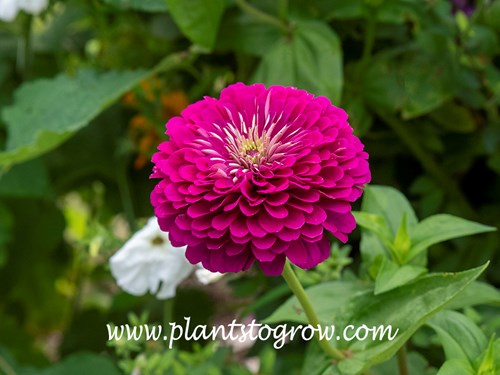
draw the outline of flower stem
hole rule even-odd
[[[28,14],[23,20],[23,36],[19,44],[17,59],[17,68],[20,75],[22,76],[23,80],[28,80],[31,74],[31,66],[32,52],[31,48],[32,30],[32,26],[33,16]]]
[[[163,310],[163,329],[165,333],[165,335],[169,338],[170,342],[174,342],[170,339],[170,323],[173,319],[174,299],[172,296],[171,298],[169,298],[164,301]]]
[[[307,295],[290,264],[287,259],[282,275],[290,288],[299,301],[306,315],[309,322],[314,329],[320,326],[319,320]],[[337,360],[341,360],[345,358],[344,354],[330,344],[328,340],[324,339],[321,339],[317,330],[315,330],[315,335],[320,346],[327,355]]]
[[[117,173],[117,183],[125,215],[127,221],[132,232],[135,232],[137,229],[133,204],[127,173],[127,165],[126,164],[119,166]]]
[[[362,60],[361,58],[362,64],[366,64],[371,56],[374,44],[375,39],[376,21],[375,14],[373,14],[368,20],[365,31],[363,51]]]
[[[398,352],[398,360],[399,374],[402,375],[409,375],[406,346],[404,345],[403,345]]]
[[[264,23],[267,23],[275,26],[287,34],[290,32],[289,26],[284,22],[252,6],[243,0],[235,0],[236,5],[245,12],[251,15],[255,18]]]

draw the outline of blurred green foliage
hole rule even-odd
[[[228,374],[245,374],[227,351],[206,346],[192,350],[190,343],[181,343],[181,349],[168,353],[132,351],[117,354],[106,345],[105,323],[124,323],[129,312],[149,311],[151,320],[161,321],[162,305],[151,297],[134,298],[118,291],[109,273],[107,259],[137,227],[138,219],[152,216],[148,159],[163,136],[165,122],[187,104],[207,95],[216,96],[225,85],[237,81],[296,86],[326,97],[349,113],[349,120],[368,150],[374,183],[393,186],[405,195],[386,188],[370,188],[357,218],[364,231],[352,237],[351,261],[345,248],[333,247],[331,259],[313,272],[298,273],[302,281],[319,292],[319,304],[354,296],[353,285],[360,285],[370,293],[352,303],[373,303],[381,313],[396,310],[395,300],[416,293],[407,310],[397,312],[408,335],[392,346],[374,347],[342,367],[349,374],[388,358],[416,331],[408,346],[410,374],[434,373],[445,362],[438,374],[498,374],[500,345],[492,336],[500,331],[497,290],[500,285],[499,233],[441,241],[490,230],[472,221],[498,228],[500,221],[500,0],[476,0],[472,16],[453,10],[449,0],[51,0],[47,9],[37,18],[22,13],[11,23],[0,22],[0,374],[78,374],[83,367],[86,373],[119,374],[117,355],[126,372],[138,366],[146,373],[161,373],[176,365],[180,373],[221,373],[216,370],[229,360]],[[221,312],[250,312],[260,319],[268,316],[290,295],[282,281],[253,272],[228,278],[229,296],[214,295],[212,290],[189,286],[180,291],[174,316],[180,320],[189,312],[200,312],[197,322],[207,322]],[[260,358],[260,373],[295,374],[318,363],[318,373],[336,374],[313,343],[304,355],[303,343],[293,342],[277,355],[264,343],[255,344],[248,355]],[[454,275],[426,275],[428,271],[461,271],[479,266],[491,260],[483,283],[473,282],[480,271],[467,271]],[[423,318],[436,313],[448,298],[463,313],[443,311],[425,324]],[[394,373],[397,366],[395,358],[371,370],[378,374]],[[320,293],[332,284],[337,292],[329,299]],[[275,314],[291,315],[284,304]],[[402,318],[413,317],[411,325]]]

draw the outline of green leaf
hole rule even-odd
[[[475,281],[467,286],[464,290],[451,301],[447,308],[452,309],[461,309],[472,306],[485,304],[489,304],[493,305],[500,306],[500,291],[494,287],[488,284],[479,281]]]
[[[354,211],[353,214],[358,225],[376,234],[379,239],[389,248],[392,246],[392,242],[393,236],[386,222],[384,217],[380,215],[364,212],[358,212]]]
[[[163,12],[167,11],[167,7],[166,0],[105,0],[103,1],[117,8],[122,9],[131,9],[148,12]]]
[[[0,172],[0,197],[14,197],[18,198],[29,197],[44,197],[50,194],[51,190],[49,184],[48,174],[44,165],[40,159],[35,159],[15,166],[7,172]]]
[[[363,261],[368,267],[372,266],[376,260],[386,256],[391,250],[393,240],[400,226],[403,216],[406,216],[407,223],[409,232],[418,223],[413,209],[405,196],[392,187],[384,186],[371,185],[366,188],[363,197],[362,210],[364,218],[375,217],[377,216],[366,216],[366,214],[373,215],[377,215],[383,218],[388,228],[388,234],[384,234],[384,240],[380,240],[378,236],[368,231],[362,231],[362,235],[360,247]],[[360,225],[367,224],[364,220]]]
[[[231,51],[238,51],[257,56],[265,56],[273,47],[280,38],[282,33],[274,26],[261,23],[252,18],[246,17],[224,17],[221,22],[219,34],[225,36],[217,39],[216,50]]]
[[[0,167],[6,167],[38,156],[56,147],[67,139],[78,130],[85,126],[95,117],[123,94],[148,75],[148,71],[112,71],[105,73],[100,73],[90,70],[82,70],[74,77],[60,75],[53,79],[42,79],[24,84],[15,92],[15,102],[12,106],[5,108],[2,114],[8,130],[7,150],[0,153]]]
[[[461,359],[452,359],[445,362],[436,375],[477,375],[476,373],[468,361]]]
[[[10,239],[11,239],[12,217],[10,212],[4,205],[0,204],[0,270],[6,262],[8,257],[7,246],[6,246]]]
[[[400,266],[387,258],[384,258],[376,279],[374,292],[376,295],[390,290],[403,285],[426,273],[427,269],[423,267],[408,265]]]
[[[427,324],[435,330],[444,349],[446,359],[461,359],[466,360],[472,364],[473,360],[477,357],[486,349],[488,342],[486,337],[478,326],[463,314],[453,311],[442,311],[431,319]]]
[[[399,228],[395,236],[394,241],[392,246],[393,254],[396,260],[398,260],[401,265],[406,261],[406,256],[410,248],[411,244],[411,239],[409,235],[406,214],[404,214]]]
[[[350,282],[340,281],[323,283],[306,290],[322,324],[335,324],[339,331],[351,323],[355,327],[389,325],[399,330],[393,341],[384,340],[380,341],[376,340],[355,341],[349,342],[337,341],[336,344],[346,348],[352,353],[351,357],[338,363],[343,374],[356,374],[374,365],[390,358],[409,338],[417,329],[442,308],[468,285],[482,273],[486,265],[478,268],[458,273],[449,273],[428,275],[385,293],[374,295],[372,287],[356,282]],[[307,323],[307,319],[296,297],[291,297],[263,322],[270,323],[285,321],[292,321],[302,323]]]
[[[473,132],[476,128],[476,124],[474,118],[469,110],[465,107],[450,101],[444,104],[429,114],[430,118],[443,128],[443,129],[458,133],[468,133]]]
[[[170,12],[175,22],[188,39],[194,43],[210,50],[214,47],[221,18],[224,11],[225,4],[225,0],[166,0]]]
[[[372,115],[366,106],[362,97],[353,93],[346,92],[343,97],[342,107],[343,107],[349,115],[349,123],[354,128],[354,132],[357,136],[361,136],[365,134],[371,127],[373,123],[373,117]]]
[[[445,61],[436,61],[434,57],[421,54],[408,53],[399,59],[392,58],[391,54],[387,54],[376,56],[366,69],[362,80],[364,97],[370,105],[395,112],[401,110],[403,118],[410,119],[423,115],[435,109],[451,98],[454,91],[453,81],[450,70]]]
[[[306,290],[309,297],[321,322],[333,322],[337,318],[350,302],[353,299],[358,296],[372,293],[373,287],[369,284],[364,284],[358,281],[336,281],[319,284]],[[291,321],[301,323],[308,323],[307,318],[300,304],[294,295],[267,317],[263,322],[268,324],[286,321]]]
[[[384,217],[393,237],[395,236],[400,226],[402,219],[406,215],[407,224],[410,231],[418,222],[413,208],[404,195],[394,188],[387,186],[370,185],[365,190],[363,197],[362,211],[380,215]]]
[[[403,118],[407,119],[414,118],[427,113],[438,107],[452,97],[453,91],[453,86],[449,77],[449,66],[442,62],[426,56],[412,56],[406,59],[401,67],[401,73],[404,78],[405,101],[402,107],[402,112]],[[424,65],[427,69],[423,69]]]
[[[430,365],[424,356],[423,356],[417,352],[409,352],[407,356],[408,373],[412,375],[435,375],[437,370]],[[393,358],[370,369],[370,375],[379,375],[398,374],[399,372],[398,359],[395,355]]]
[[[349,313],[337,319],[335,323],[343,325],[350,324],[358,327],[364,324],[369,327],[384,325],[391,325],[399,330],[393,341],[373,341],[369,340],[352,342],[349,346],[349,350],[353,353],[352,357],[340,362],[339,367],[344,374],[357,374],[376,364],[386,360],[393,356],[396,352],[413,334],[419,327],[440,310],[451,300],[482,273],[487,265],[459,273],[450,273],[436,274],[425,276],[413,282],[379,295],[367,294],[361,295],[350,302]]]
[[[269,85],[277,85],[294,86],[308,91],[316,95],[322,95],[327,97],[334,103],[340,103],[343,82],[342,63],[342,52],[338,36],[326,23],[312,21],[310,22],[298,22],[291,38],[282,38],[262,60],[252,79],[253,82],[259,82]]]
[[[463,219],[452,215],[444,214],[438,214],[425,219],[418,224],[414,229],[411,236],[413,245],[408,255],[408,260],[413,258],[430,246],[450,239],[466,236],[474,234],[495,231],[496,228]]]
[[[80,353],[78,354],[74,354],[64,359],[62,362],[40,372],[40,375],[65,375],[69,374],[76,375],[86,375],[90,374],[95,375],[121,375],[122,373],[114,364],[110,358],[90,353]]]
[[[477,375],[495,375],[498,373],[497,370],[495,358],[496,356],[496,350],[495,339],[494,334],[490,340],[487,348],[483,358],[478,368]]]

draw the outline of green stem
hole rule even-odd
[[[372,109],[394,132],[402,141],[414,155],[428,174],[434,178],[443,188],[449,195],[453,199],[460,204],[463,213],[471,218],[475,218],[476,214],[454,180],[441,168],[427,151],[421,147],[417,140],[404,123],[395,116],[372,106]]]
[[[4,358],[0,356],[0,370],[2,370],[5,374],[6,375],[16,375],[16,373],[15,371]]]
[[[320,326],[319,320],[313,307],[306,293],[292,268],[288,260],[287,259],[282,275],[290,288],[299,301],[306,315],[309,322],[314,329]],[[324,339],[321,339],[317,330],[315,330],[315,336],[324,352],[331,357],[337,360],[341,360],[345,358],[344,354],[330,344],[328,340]]]
[[[25,15],[26,17],[23,24],[23,37],[19,44],[17,64],[18,71],[21,75],[24,81],[30,78],[31,72],[31,63],[32,53],[31,49],[32,29],[32,25],[33,15]]]
[[[123,165],[119,167],[117,174],[117,182],[124,211],[125,215],[131,231],[134,232],[137,230],[137,226],[136,222],[131,193],[128,180],[127,171],[127,163],[123,163]]]
[[[290,30],[289,26],[284,22],[252,6],[243,0],[235,0],[236,5],[245,12],[251,15],[255,18],[264,23],[269,23],[267,24],[273,25],[277,27],[284,32],[288,34]]]
[[[286,24],[288,17],[288,0],[279,0],[278,5],[278,11],[279,19]]]
[[[398,352],[398,360],[399,374],[402,375],[409,375],[408,363],[407,358],[407,353],[405,345],[403,345]]]
[[[371,56],[373,49],[375,38],[376,22],[375,13],[368,20],[365,30],[364,43],[362,59],[361,60],[362,64],[366,64]]]
[[[163,328],[166,336],[170,339],[170,323],[171,323],[173,319],[174,300],[173,296],[172,298],[169,298],[164,301],[163,310]]]

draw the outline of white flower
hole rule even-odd
[[[218,280],[223,277],[224,274],[217,272],[212,272],[206,269],[199,262],[198,267],[198,268],[195,272],[196,277],[200,283],[206,285],[214,282]]]
[[[0,0],[0,20],[9,22],[14,20],[20,10],[22,10],[29,14],[36,15],[46,8],[48,4],[48,0]]]
[[[154,217],[149,219],[145,227],[134,234],[110,259],[111,271],[119,286],[124,290],[133,295],[143,295],[149,291],[160,299],[166,299],[174,296],[176,292],[176,287],[193,272],[194,266],[189,263],[185,257],[185,247],[176,248],[172,246],[168,239],[168,235],[159,228],[157,219]]]

